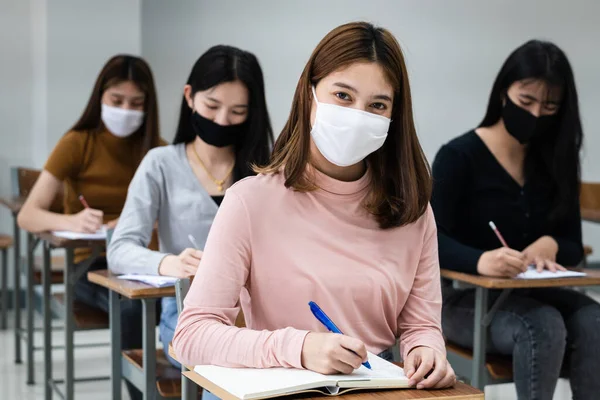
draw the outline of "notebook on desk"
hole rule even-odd
[[[530,266],[526,272],[521,273],[516,276],[516,279],[539,279],[560,278],[579,277],[583,277],[587,275],[581,272],[571,271],[559,271],[553,272],[548,270],[544,270],[540,272],[537,271],[535,266]]]
[[[137,281],[142,282],[149,285],[160,288],[165,287],[175,286],[176,282],[178,278],[166,276],[154,275],[124,274],[126,275],[119,275],[117,278],[119,279]]]
[[[216,386],[230,394],[232,398],[243,400],[255,400],[314,391],[333,396],[343,394],[349,391],[363,389],[389,389],[408,388],[408,380],[403,369],[369,352],[368,356],[372,371],[362,366],[349,375],[325,375],[306,370],[279,368],[262,369],[240,368],[230,368],[208,365],[199,365],[194,368],[194,372],[198,374]]]
[[[107,237],[107,229],[104,224],[99,230],[93,233],[84,233],[68,231],[53,231],[52,234],[57,237],[73,240],[105,240]]]

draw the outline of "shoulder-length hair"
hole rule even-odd
[[[306,175],[307,165],[310,161],[310,114],[312,98],[311,87],[331,73],[358,62],[370,62],[380,64],[394,90],[393,106],[388,136],[383,146],[367,157],[371,178],[370,192],[363,205],[376,219],[382,229],[403,226],[414,222],[425,213],[431,194],[431,178],[430,169],[418,140],[413,119],[412,101],[407,71],[400,46],[392,34],[387,30],[365,22],[354,22],[337,27],[324,37],[310,56],[297,85],[289,118],[275,145],[269,165],[256,170],[262,173],[277,173],[283,169],[285,176],[285,185],[299,191],[308,191],[316,189]]]
[[[552,189],[554,201],[550,217],[555,218],[562,216],[577,205],[580,179],[580,154],[583,138],[578,102],[578,97],[572,68],[564,52],[553,43],[536,40],[530,40],[512,52],[503,64],[493,85],[485,117],[479,126],[484,127],[492,126],[499,121],[502,115],[503,101],[510,86],[517,81],[540,80],[545,82],[550,90],[561,89],[562,96],[556,116],[556,123],[546,134],[535,136],[527,146],[525,164],[525,179],[541,180]]]
[[[159,121],[157,99],[153,76],[149,65],[141,58],[129,55],[116,55],[107,61],[98,76],[83,114],[70,130],[96,132],[104,128],[101,118],[101,101],[103,93],[110,87],[126,81],[132,81],[145,95],[144,107],[145,115],[144,122],[134,135],[139,135],[141,139],[141,145],[138,163],[150,149],[158,146],[160,141],[159,128]]]

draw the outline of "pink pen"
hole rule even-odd
[[[494,222],[490,221],[489,224],[489,225],[496,235],[504,247],[509,248],[508,244],[507,243],[497,228]]]

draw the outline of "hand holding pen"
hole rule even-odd
[[[502,247],[497,249],[485,252],[480,257],[477,266],[477,270],[480,275],[513,278],[520,273],[526,271],[528,267],[525,254],[516,250],[509,248],[508,244],[494,223],[490,221],[489,225],[498,239]]]
[[[202,251],[198,249],[197,243],[192,235],[188,235],[188,240],[190,240],[194,248],[186,248],[178,255],[168,255],[162,260],[159,266],[158,272],[160,275],[184,278],[195,275],[201,260],[203,253]]]
[[[84,207],[84,209],[78,213],[66,216],[69,221],[69,226],[68,230],[75,232],[86,233],[95,233],[102,227],[104,214],[101,210],[91,209],[82,194],[78,198]]]
[[[351,374],[354,370],[359,368],[363,362],[368,365],[366,348],[363,342],[357,339],[337,333],[326,333],[310,332],[305,338],[301,354],[301,361],[304,368],[324,374]],[[327,317],[331,323],[327,327],[339,331],[333,322]],[[311,311],[317,316],[314,311],[316,308],[311,305]]]

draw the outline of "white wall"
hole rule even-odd
[[[108,58],[117,53],[125,52],[137,55],[141,54],[141,37],[140,0],[1,0],[0,5],[0,118],[2,125],[0,132],[0,196],[10,195],[11,190],[8,169],[12,166],[28,166],[40,168],[58,140],[77,120],[86,103],[98,73]],[[0,208],[0,232],[12,233],[12,220],[6,209]]]
[[[254,52],[260,60],[265,75],[267,98],[274,129],[278,133],[285,123],[297,80],[310,54],[320,39],[336,25],[355,20],[367,20],[390,29],[399,40],[405,53],[410,73],[418,133],[427,155],[431,161],[440,145],[475,126],[482,119],[493,80],[504,60],[512,50],[530,38],[551,39],[566,51],[574,68],[586,135],[586,155],[583,165],[583,179],[600,181],[600,165],[592,156],[600,150],[600,136],[594,134],[600,129],[600,115],[596,110],[600,104],[600,54],[596,51],[600,34],[598,26],[600,3],[594,0],[580,0],[576,2],[500,0],[492,2],[476,0],[435,1],[387,0],[327,0],[282,1],[274,0],[186,1],[170,2],[146,0],[142,4],[142,54],[150,63],[157,79],[161,111],[161,127],[164,138],[173,138],[183,86],[195,60],[213,44],[230,44]],[[584,225],[586,242],[596,247],[596,257],[600,257],[600,228]]]
[[[97,76],[105,62],[114,55],[120,53],[141,55],[141,39],[140,0],[47,0],[47,84],[47,139],[46,154],[40,159],[35,159],[36,163],[43,163],[59,138],[76,122],[87,103]]]

